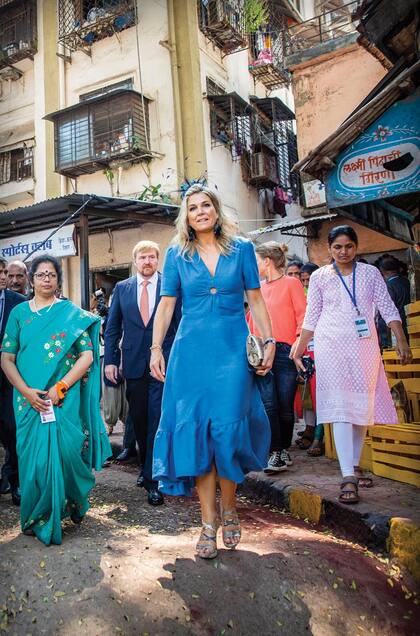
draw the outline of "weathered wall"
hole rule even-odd
[[[318,239],[309,240],[308,251],[309,260],[319,265],[326,265],[330,260],[327,238],[329,231],[334,227],[344,224],[353,227],[358,235],[359,241],[358,252],[362,254],[374,254],[380,252],[384,252],[407,249],[407,244],[388,237],[362,226],[351,220],[341,217],[339,217],[330,222],[324,222],[320,230]]]
[[[293,67],[293,92],[295,100],[295,106],[299,157],[303,158],[313,149],[334,131],[350,114],[385,75],[386,71],[379,61],[357,44],[344,49],[336,51],[327,59],[316,58],[297,66]]]

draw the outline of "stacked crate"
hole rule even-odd
[[[364,445],[360,463],[363,468],[370,470],[376,475],[411,484],[420,487],[420,300],[406,307],[410,344],[413,356],[411,363],[407,365],[402,365],[395,350],[387,350],[382,354],[389,385],[391,389],[401,381],[404,388],[403,394],[407,399],[407,403],[396,404],[399,424],[382,426],[378,425],[369,428],[369,434]],[[332,432],[331,425],[325,425],[325,453],[327,457],[337,459]]]
[[[409,304],[406,309],[410,344],[413,356],[411,363],[403,366],[394,350],[385,351],[383,355],[385,369],[391,389],[400,383],[404,386],[403,396],[407,398],[407,403],[401,403],[396,405],[399,421],[399,425],[376,426],[370,429],[372,456],[372,471],[378,475],[420,487],[420,301]]]

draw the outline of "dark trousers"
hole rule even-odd
[[[146,489],[157,488],[157,482],[152,480],[152,473],[153,451],[154,441],[160,418],[163,389],[163,384],[150,376],[148,367],[140,378],[132,379],[126,379],[126,392],[130,416],[132,418],[136,440],[139,446],[140,462],[143,467],[143,473]]]
[[[6,477],[13,488],[19,486],[18,467],[18,460],[16,450],[16,425],[13,410],[13,390],[11,386],[3,384],[0,390],[0,440],[5,449],[5,461],[1,469],[1,478]]]
[[[129,412],[128,413],[124,425],[123,448],[135,451],[136,447],[136,437],[134,429],[134,424]]]
[[[292,442],[294,423],[294,401],[297,383],[297,371],[294,363],[289,357],[291,346],[284,343],[277,343],[275,356],[271,372],[265,376],[256,376],[261,396],[271,427],[271,451],[281,450],[289,448]]]

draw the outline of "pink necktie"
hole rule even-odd
[[[141,283],[143,287],[140,298],[140,314],[142,319],[145,326],[147,326],[150,317],[149,310],[149,300],[147,288],[149,281],[145,280]]]

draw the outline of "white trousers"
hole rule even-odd
[[[333,425],[333,432],[335,445],[342,475],[344,477],[355,475],[354,466],[358,466],[364,441],[367,433],[367,426],[354,425],[348,422],[335,422]]]

